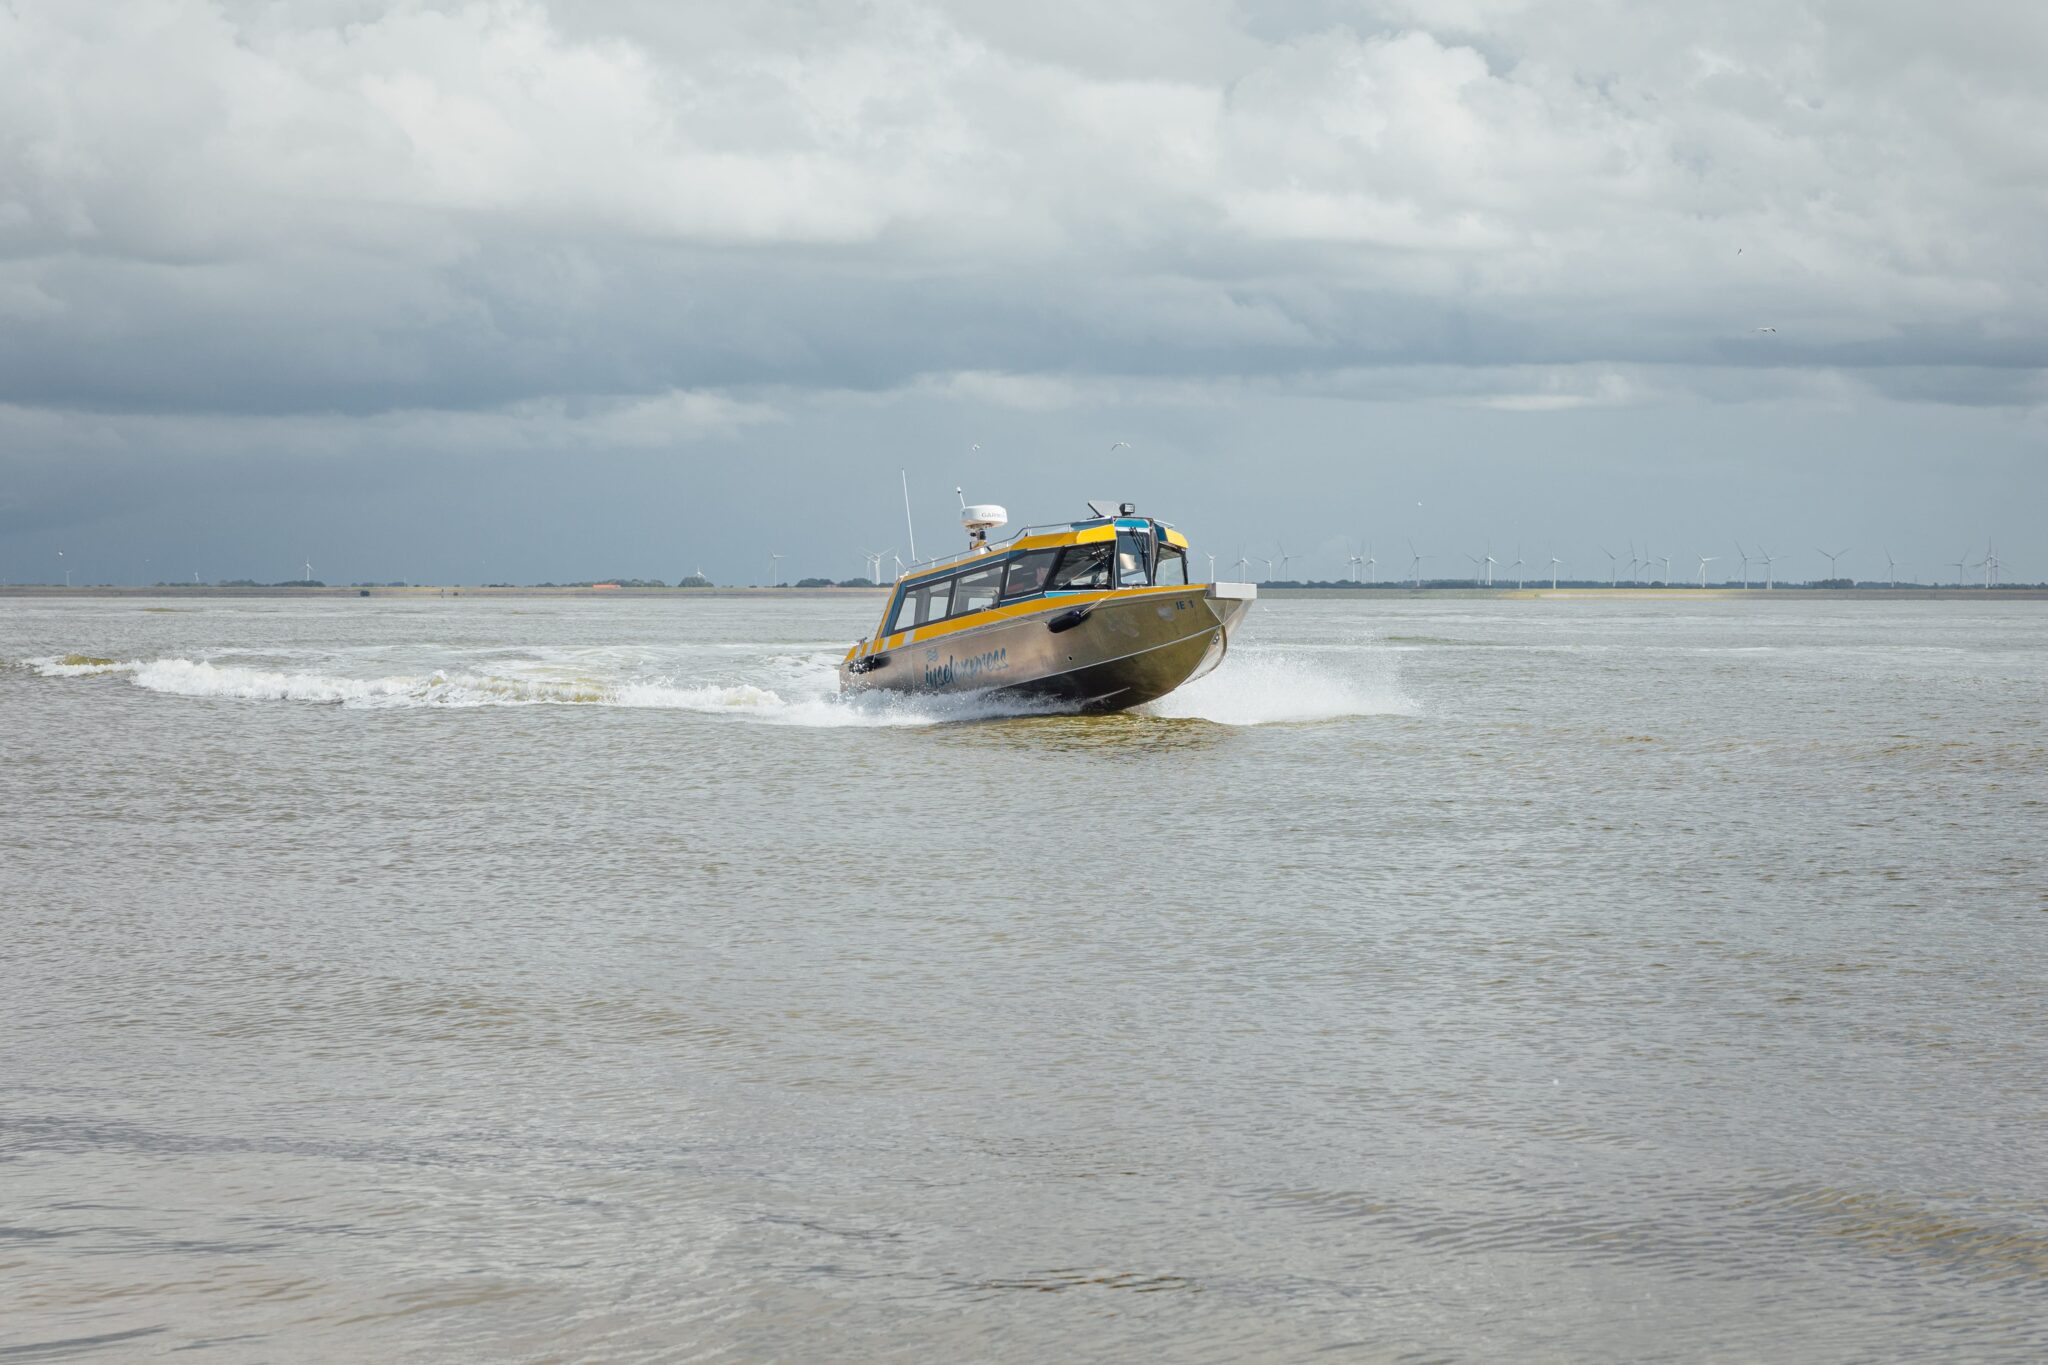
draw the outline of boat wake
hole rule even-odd
[[[917,726],[1043,714],[1056,707],[988,696],[907,696],[879,691],[843,697],[837,690],[835,659],[828,655],[787,655],[763,661],[752,681],[683,680],[602,650],[578,657],[504,658],[413,671],[377,672],[335,658],[299,663],[176,657],[127,661],[77,654],[28,659],[25,665],[45,678],[115,678],[143,690],[168,696],[247,702],[295,702],[367,709],[581,706],[678,711],[768,724],[818,728]],[[1346,668],[1312,654],[1239,650],[1215,673],[1137,712],[1163,719],[1197,719],[1232,726],[1323,721],[1348,717],[1412,713],[1418,708],[1394,683],[1386,656],[1359,668],[1360,655],[1346,651]]]
[[[35,673],[52,678],[118,678],[146,691],[181,697],[256,702],[301,702],[367,709],[583,706],[682,711],[765,723],[819,728],[913,726],[1031,713],[1033,708],[982,698],[911,698],[879,693],[842,697],[838,692],[834,662],[825,658],[782,661],[776,677],[758,682],[683,682],[667,676],[620,675],[547,663],[504,665],[493,671],[457,668],[363,677],[322,667],[258,667],[202,659],[174,658],[124,661],[74,654],[24,660]]]
[[[1144,713],[1166,718],[1202,719],[1230,726],[1331,721],[1355,717],[1418,714],[1422,707],[1399,686],[1394,658],[1378,648],[1304,651],[1238,647],[1214,672],[1142,708]]]

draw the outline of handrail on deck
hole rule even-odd
[[[1001,541],[985,542],[984,554],[995,554],[1031,533],[1062,528],[1072,529],[1077,523],[1071,521],[1027,525],[1016,529]],[[892,581],[892,586],[911,574],[926,568],[938,567],[954,561],[977,557],[976,549],[971,549],[948,556],[939,556],[926,560],[914,561],[902,569]],[[868,644],[871,637],[863,636],[854,648]],[[880,634],[871,638],[882,638]]]
[[[1061,529],[1074,529],[1085,523],[1070,520],[1060,522],[1036,524],[1020,527],[1009,533],[1003,540],[985,542],[984,548],[978,551],[973,548],[947,556],[936,556],[930,559],[914,561],[904,567],[892,581],[899,582],[913,573],[985,554],[997,553],[1001,548],[1013,546],[1016,541],[1032,533]],[[1114,522],[1120,517],[1084,519],[1089,522],[1097,521]]]

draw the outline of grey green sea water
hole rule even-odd
[[[872,600],[0,600],[0,1359],[441,1360],[2036,1360],[2048,1355],[2048,611],[2040,603],[1438,601],[1263,601],[1223,670],[1144,715],[1068,718],[838,702],[830,663],[872,621]]]

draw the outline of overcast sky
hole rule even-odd
[[[1995,536],[2009,579],[2048,575],[2048,6],[2005,0],[1705,0],[1698,4],[1126,0],[1118,5],[695,3],[660,0],[382,5],[343,0],[0,0],[0,577],[92,581],[295,576],[477,582],[622,574],[765,582],[776,549],[786,575],[860,573],[860,548],[906,550],[897,470],[909,470],[922,553],[950,545],[954,485],[1032,521],[1069,516],[1089,497],[1133,498],[1227,561],[1285,544],[1321,577],[1369,540],[1384,574],[1406,570],[1411,538],[1438,575],[1491,548],[1604,576],[1601,545],[1672,553],[1674,574],[1759,541],[1790,556],[1780,574],[1819,576],[1818,545],[1852,547],[1843,570],[1878,578],[1886,548],[1917,576],[1948,579]]]

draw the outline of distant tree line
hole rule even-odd
[[[267,582],[245,578],[219,580],[211,586],[238,588],[296,587],[300,588],[328,586],[323,581],[302,578],[273,582]],[[158,586],[180,586],[172,583],[159,583]]]

